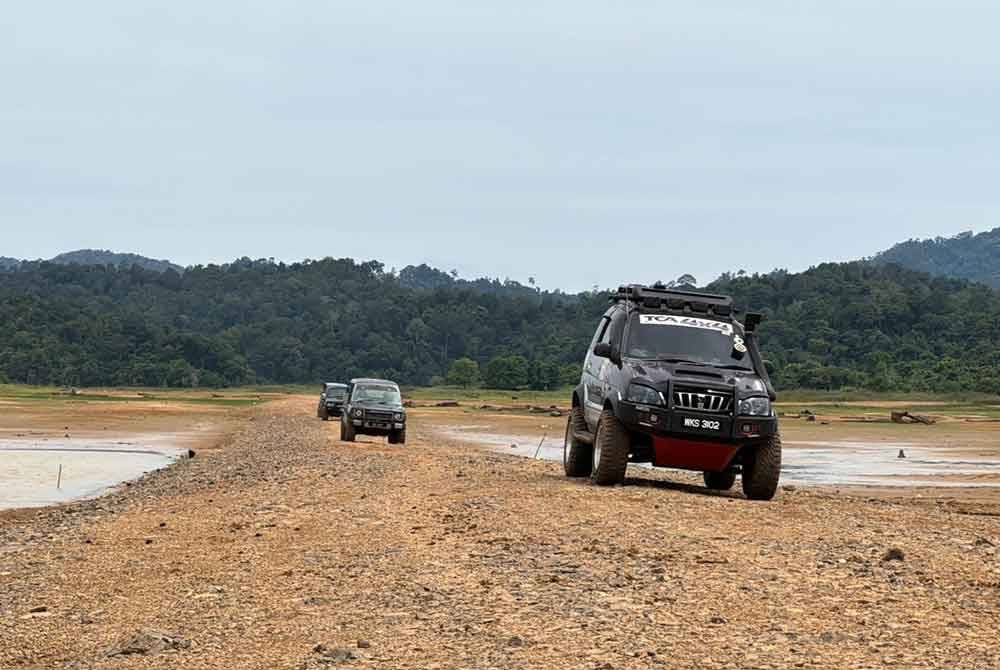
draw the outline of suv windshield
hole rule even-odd
[[[372,384],[360,384],[355,387],[352,397],[353,401],[364,403],[375,403],[401,406],[402,402],[400,392],[395,386]]]
[[[346,389],[339,387],[331,387],[326,389],[326,397],[332,399],[341,400],[346,397]]]
[[[737,358],[740,354],[734,351],[734,329],[730,323],[688,316],[658,314],[634,314],[629,325],[626,356],[643,359],[670,360],[751,370],[752,366],[748,355]]]

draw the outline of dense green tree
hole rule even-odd
[[[530,379],[530,371],[529,362],[523,356],[513,355],[495,357],[487,363],[484,373],[484,381],[488,387],[499,389],[520,389],[528,386]]]
[[[447,375],[447,382],[452,385],[466,387],[466,388],[474,386],[478,384],[480,380],[480,375],[479,364],[474,360],[466,357],[462,357],[452,362]]]

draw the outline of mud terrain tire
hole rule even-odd
[[[780,477],[782,449],[780,435],[775,434],[747,452],[743,460],[741,483],[744,494],[751,500],[771,500],[775,495]]]
[[[351,442],[355,442],[355,429],[349,420],[341,420],[341,441]]]
[[[592,456],[592,466],[591,478],[592,482],[599,485],[611,485],[623,483],[625,476],[628,460],[629,446],[629,436],[627,431],[611,410],[605,409],[602,413],[597,427]]]
[[[405,430],[400,431],[394,431],[389,434],[388,439],[388,444],[405,444]]]
[[[722,472],[704,471],[703,476],[704,482],[706,487],[713,490],[724,491],[730,490],[734,486],[736,474],[732,469]]]
[[[582,408],[574,406],[568,418],[564,442],[563,457],[564,472],[567,477],[585,477],[590,475],[592,470],[592,445],[588,445],[576,440],[574,436],[574,432],[587,432],[587,427]]]

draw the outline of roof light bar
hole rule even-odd
[[[628,301],[638,304],[647,309],[665,309],[671,311],[704,314],[730,319],[734,313],[732,297],[727,296],[686,290],[670,289],[657,284],[651,287],[639,285],[620,286],[617,292],[611,296],[612,301]]]

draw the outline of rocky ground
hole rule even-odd
[[[239,411],[231,433],[215,447],[97,501],[0,516],[0,668],[55,668],[585,668],[999,668],[1000,505],[988,502],[881,499],[792,490],[770,503],[755,503],[637,471],[627,486],[604,489],[564,478],[557,464],[519,459],[433,439],[417,410],[406,447],[391,447],[382,440],[340,444],[336,424],[315,420],[313,398],[294,398]]]

